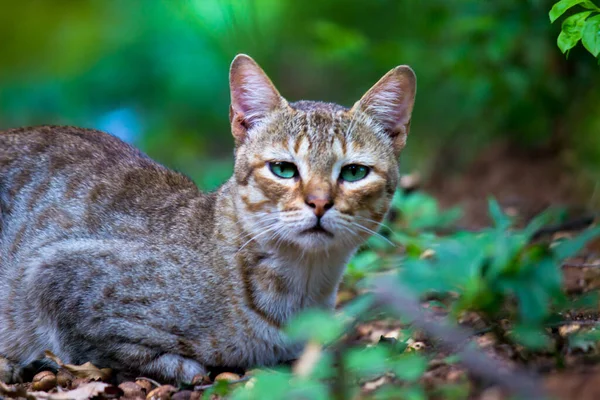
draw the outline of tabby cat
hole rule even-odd
[[[202,194],[188,177],[160,165],[135,148],[106,133],[82,128],[49,126],[8,130],[0,133],[0,331],[1,379],[18,380],[23,367],[50,351],[67,363],[91,362],[95,365],[176,382],[188,381],[211,366],[244,367],[273,364],[295,358],[302,347],[289,343],[280,328],[298,311],[310,307],[332,308],[344,267],[358,246],[376,231],[387,211],[399,178],[397,158],[407,139],[416,88],[416,77],[408,66],[399,66],[385,75],[350,109],[330,103],[307,101],[287,103],[258,65],[246,54],[235,57],[230,70],[231,107],[230,118],[235,144],[235,174],[214,193]]]

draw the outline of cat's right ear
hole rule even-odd
[[[411,116],[414,104],[416,89],[416,76],[413,70],[405,65],[394,68],[383,77],[355,104],[352,110],[354,112],[361,111],[372,117],[374,121],[378,123],[393,141],[393,148],[398,155],[405,145],[410,126]]]
[[[241,144],[247,136],[247,132],[258,123],[264,119],[268,114],[278,108],[283,107],[286,103],[266,74],[252,58],[244,54],[239,54],[234,59],[231,65],[230,72],[230,87],[231,95],[230,118],[232,129],[232,133],[237,144]]]

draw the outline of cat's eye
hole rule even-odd
[[[357,164],[350,164],[342,167],[340,174],[340,179],[344,181],[350,182],[354,182],[362,179],[366,177],[370,171],[369,167]]]
[[[284,179],[290,179],[298,176],[298,172],[297,167],[293,163],[287,162],[270,162],[269,167],[272,173],[277,176]]]

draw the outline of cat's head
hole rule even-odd
[[[334,104],[308,101],[288,103],[279,93],[261,68],[247,55],[238,55],[232,63],[230,74],[231,99],[230,118],[236,147],[234,179],[237,183],[238,204],[242,207],[242,222],[249,231],[250,238],[260,243],[296,247],[305,252],[317,252],[334,248],[354,248],[377,230],[388,209],[399,179],[398,157],[407,140],[416,89],[416,76],[408,66],[399,66],[390,71],[382,78],[350,109]]]

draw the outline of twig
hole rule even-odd
[[[386,280],[378,280],[375,293],[379,304],[388,307],[396,313],[410,319],[413,325],[419,328],[430,336],[435,338],[446,349],[456,352],[464,366],[474,375],[486,381],[494,383],[528,399],[545,399],[541,384],[534,375],[522,370],[508,371],[504,366],[481,351],[464,345],[471,336],[470,332],[460,327],[456,327],[433,321],[429,311],[421,308],[418,302],[407,289]]]
[[[550,328],[559,327],[571,324],[571,325],[590,326],[600,325],[600,321],[586,320],[563,320],[565,321],[560,321],[552,323],[546,325],[546,327]]]
[[[592,215],[588,215],[561,223],[560,224],[552,225],[541,228],[534,233],[531,240],[535,240],[539,239],[544,236],[548,236],[558,232],[565,231],[573,231],[582,230],[586,228],[592,224],[596,217]]]
[[[217,383],[215,382],[211,384],[199,385],[198,385],[194,387],[194,391],[206,390],[212,387]],[[249,376],[247,376],[240,379],[231,381],[227,381],[228,385],[235,384],[247,381],[252,378]]]

